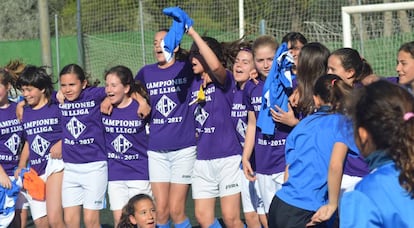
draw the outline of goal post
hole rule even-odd
[[[352,47],[352,43],[351,20],[351,14],[366,13],[379,12],[394,11],[403,10],[414,9],[414,1],[409,2],[389,3],[363,5],[347,6],[341,7],[342,22],[343,34],[343,47]]]

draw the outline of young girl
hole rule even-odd
[[[27,192],[32,217],[37,227],[64,227],[62,206],[61,203],[61,195],[63,172],[64,166],[62,158],[61,140],[62,136],[61,122],[61,114],[57,104],[51,98],[53,87],[51,76],[47,74],[45,69],[41,67],[27,66],[17,81],[17,86],[21,91],[27,105],[23,109],[22,123],[25,135],[25,142],[15,177],[19,175],[22,169],[28,166],[36,171],[39,176],[46,184],[46,194],[43,200],[32,197],[31,192]]]
[[[235,58],[235,61],[233,65],[233,73],[236,83],[236,87],[231,111],[231,115],[236,129],[239,140],[243,146],[245,142],[246,130],[248,122],[247,116],[248,112],[247,107],[251,100],[249,95],[245,96],[245,91],[247,84],[252,83],[254,86],[254,82],[250,82],[249,79],[256,80],[257,76],[257,72],[255,68],[252,49],[251,48],[251,44],[247,42],[239,43],[240,49]],[[265,214],[262,200],[258,192],[258,186],[257,181],[251,181],[242,174],[241,187],[241,193],[242,203],[245,221],[248,227],[261,227],[263,222],[266,226]],[[255,166],[254,155],[250,161]]]
[[[4,191],[11,190],[13,186],[13,182],[17,183],[14,177],[14,169],[17,167],[20,155],[23,129],[16,115],[16,103],[10,102],[8,98],[11,93],[11,90],[16,89],[16,81],[22,70],[20,66],[24,66],[21,62],[15,62],[18,64],[12,64],[18,67],[11,67],[11,63],[5,67],[0,69],[0,150],[0,188],[4,188]],[[12,221],[14,219],[13,227],[25,227],[27,210],[22,208],[23,207],[24,197],[22,194],[18,194],[17,202],[13,205],[15,209],[14,211],[0,214],[0,226],[7,227]],[[25,215],[21,217],[20,215]]]
[[[397,63],[396,70],[398,74],[398,83],[404,86],[405,87],[413,94],[414,86],[414,41],[409,42],[405,43],[398,49]]]
[[[246,141],[243,150],[243,168],[246,178],[252,181],[257,179],[259,192],[263,200],[264,208],[267,215],[271,202],[276,191],[279,190],[283,182],[284,160],[284,150],[285,140],[291,128],[283,124],[279,124],[270,130],[275,133],[271,135],[263,133],[262,129],[256,127],[257,120],[259,115],[259,109],[261,112],[262,96],[262,91],[264,87],[265,81],[270,72],[263,69],[262,61],[274,59],[272,55],[275,55],[276,49],[278,45],[274,38],[270,36],[260,36],[253,42],[253,51],[255,60],[257,67],[261,73],[256,82],[247,82],[245,89],[246,105],[248,112],[248,123],[246,133]],[[251,164],[250,160],[254,151],[255,164]],[[253,172],[252,165],[256,165],[256,172]],[[285,94],[286,98],[290,94]],[[266,221],[264,216],[262,220]],[[272,62],[272,64],[278,64]]]
[[[366,83],[366,77],[374,74],[371,67],[366,60],[361,58],[360,54],[355,49],[349,48],[340,48],[331,53],[330,57],[328,59],[328,73],[337,75],[346,83],[351,86],[355,87],[363,85]],[[344,175],[342,179],[341,192],[352,190],[356,183],[361,180],[363,176],[367,175],[369,173],[368,166],[361,156],[347,156],[347,158],[344,169]]]
[[[340,48],[331,53],[328,59],[328,73],[337,75],[348,84],[352,86],[365,85],[370,83],[373,78],[373,72],[372,68],[366,60],[361,57],[357,50],[350,48]]]
[[[68,64],[60,71],[60,90],[65,98],[64,103],[59,105],[62,114],[63,132],[63,159],[65,162],[65,171],[63,179],[62,203],[64,208],[64,215],[66,226],[71,227],[80,227],[81,209],[83,205],[83,219],[86,227],[100,227],[99,216],[99,212],[104,206],[105,196],[107,184],[107,154],[105,153],[104,128],[100,108],[100,103],[106,96],[104,88],[92,87],[87,87],[87,82],[85,74],[81,67],[75,64]]]
[[[154,52],[157,63],[144,66],[138,73],[135,79],[143,83],[148,91],[152,111],[150,116],[148,146],[149,174],[152,189],[157,207],[158,222],[157,226],[166,228],[170,227],[170,223],[169,218],[171,218],[176,227],[186,227],[191,226],[190,222],[185,213],[186,200],[193,169],[196,154],[194,122],[192,113],[189,109],[190,95],[190,86],[194,78],[190,62],[181,60],[182,50],[178,47],[171,60],[168,63],[163,53],[163,39],[167,35],[167,31],[163,30],[156,33],[154,39]]]
[[[328,198],[328,178],[328,168],[336,170],[339,174],[339,181],[342,174],[342,164],[340,163],[334,167],[329,167],[330,160],[336,160],[343,161],[346,155],[348,147],[347,146],[348,141],[341,132],[343,132],[346,121],[346,117],[338,113],[345,109],[341,106],[345,103],[344,99],[352,92],[352,88],[335,75],[326,75],[319,77],[315,83],[313,96],[316,112],[302,119],[289,135],[286,142],[286,164],[285,177],[286,181],[281,189],[276,194],[273,200],[269,213],[269,227],[305,227],[308,223],[315,212],[328,201],[336,211],[338,197],[330,193]],[[322,222],[320,226],[327,225]],[[301,63],[299,60],[299,68]]]
[[[151,195],[151,191],[148,174],[147,137],[145,130],[147,122],[145,119],[137,118],[136,111],[138,109],[139,103],[131,98],[131,93],[140,91],[141,88],[135,83],[131,70],[124,66],[115,66],[107,71],[105,75],[105,88],[107,96],[113,106],[111,116],[102,116],[102,122],[105,128],[105,143],[108,156],[108,191],[109,199],[114,218],[114,227],[117,227],[122,212],[122,208],[132,196],[141,193]]]
[[[149,195],[143,194],[138,194],[129,199],[128,203],[123,207],[120,222],[116,228],[132,228],[136,227],[141,228],[156,228],[157,214],[156,209],[153,200]]]
[[[413,166],[414,144],[414,97],[403,88],[384,80],[380,80],[360,89],[359,94],[354,98],[355,104],[352,113],[354,125],[355,140],[362,154],[368,162],[371,173],[363,178],[356,186],[353,191],[344,193],[340,207],[340,227],[414,227],[414,190]]]
[[[193,197],[195,201],[195,214],[198,221],[202,227],[221,227],[217,219],[215,219],[215,203],[216,197],[220,197],[222,216],[226,227],[243,227],[243,223],[240,219],[240,197],[241,173],[239,169],[242,149],[239,142],[231,120],[231,106],[234,96],[235,82],[232,74],[226,70],[224,66],[225,60],[221,44],[214,39],[209,37],[202,38],[191,26],[187,33],[194,41],[190,51],[190,59],[193,65],[193,72],[198,76],[195,80],[192,86],[192,100],[197,100],[197,96],[200,92],[205,94],[205,99],[193,104],[196,124],[196,129],[198,134],[197,149],[197,159],[195,163],[194,168],[192,187]]]

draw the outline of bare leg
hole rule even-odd
[[[215,215],[215,211],[214,213],[215,207],[215,198],[209,198],[207,199],[196,199],[194,200],[195,206],[195,215],[197,220],[202,228],[208,228],[210,225],[214,223]]]
[[[80,220],[81,210],[81,206],[72,206],[74,207],[70,207],[64,208],[64,218],[65,224],[67,228],[80,228]]]
[[[51,174],[46,181],[46,205],[48,218],[49,226],[53,228],[64,228],[65,226],[63,217],[62,198],[62,187],[63,171]]]

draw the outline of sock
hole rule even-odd
[[[169,219],[168,222],[165,224],[158,224],[157,223],[156,228],[170,228],[171,221]]]
[[[208,227],[211,228],[222,228],[222,227],[218,220],[217,221],[217,217],[214,221],[215,222]]]
[[[191,228],[192,226],[189,219],[187,217],[182,223],[176,224],[175,225],[176,228]]]

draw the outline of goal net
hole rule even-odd
[[[174,1],[168,0],[90,0],[81,1],[83,38],[86,70],[95,78],[102,80],[102,76],[105,70],[115,65],[120,64],[128,66],[135,74],[143,65],[155,62],[152,52],[152,46],[154,33],[163,28],[169,28],[172,19],[162,14],[162,8],[178,5],[186,11],[195,21],[194,26],[200,34],[211,36],[221,41],[230,41],[240,38],[240,20],[245,35],[251,40],[262,33],[274,35],[279,42],[286,33],[293,31],[298,31],[305,35],[310,42],[315,41],[323,43],[332,51],[343,46],[343,38],[341,14],[341,7],[345,6],[382,3],[389,0],[377,1],[369,0],[311,0],[205,0],[201,1],[191,0]],[[353,48],[357,49],[371,64],[377,74],[386,76],[395,75],[395,62],[397,49],[402,43],[413,40],[414,10],[403,10],[401,11],[354,14],[351,18],[351,29]],[[186,35],[181,46],[188,49],[192,42]],[[240,1],[244,7],[239,8]],[[243,15],[241,21],[239,15]]]

